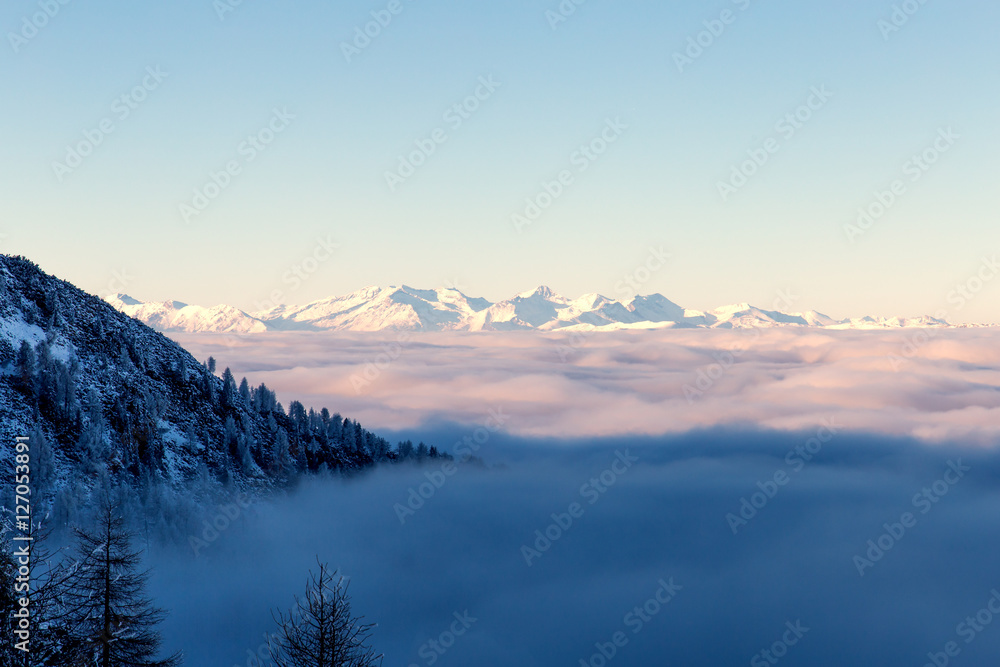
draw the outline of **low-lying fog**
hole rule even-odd
[[[317,556],[350,576],[355,611],[378,623],[374,638],[388,665],[524,666],[583,665],[766,665],[773,659],[789,665],[922,665],[951,649],[953,664],[985,665],[1000,652],[1000,575],[996,567],[1000,538],[1000,457],[981,447],[967,449],[844,432],[835,423],[798,432],[715,430],[674,437],[546,444],[490,435],[479,452],[506,467],[486,470],[467,465],[449,477],[436,466],[385,468],[349,481],[317,480],[283,498],[248,511],[196,555],[186,546],[153,555],[155,598],[172,612],[165,626],[167,645],[185,647],[189,665],[246,666],[274,626],[268,609],[291,606]],[[466,427],[456,427],[440,437],[455,440]]]

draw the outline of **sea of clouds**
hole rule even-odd
[[[186,649],[189,665],[257,665],[265,634],[275,629],[269,610],[290,607],[317,557],[348,575],[356,612],[378,624],[373,639],[389,665],[417,666],[688,665],[866,665],[987,664],[1000,652],[1000,511],[1000,457],[986,449],[924,444],[901,438],[817,430],[795,432],[716,429],[662,438],[618,438],[560,444],[494,438],[483,445],[482,454],[505,464],[490,469],[464,464],[449,476],[438,465],[385,468],[350,480],[315,480],[280,499],[255,505],[195,556],[188,545],[153,552],[155,598],[172,612],[165,625],[167,645]]]
[[[1000,349],[991,330],[853,332],[780,329],[769,331],[663,331],[574,336],[556,334],[294,335],[177,337],[202,360],[211,354],[237,374],[278,389],[280,400],[330,407],[390,436],[419,438],[460,455],[456,470],[437,465],[383,467],[350,480],[317,479],[242,514],[196,555],[188,545],[153,552],[154,593],[171,614],[165,626],[168,645],[185,647],[190,665],[256,665],[265,634],[274,630],[270,610],[289,607],[318,556],[350,577],[355,610],[378,624],[373,638],[388,665],[566,666],[661,665],[987,665],[1000,651],[1000,456],[997,451]],[[484,461],[460,461],[471,450]]]
[[[782,328],[737,330],[675,330],[580,333],[444,333],[175,335],[200,360],[214,354],[220,366],[276,389],[286,407],[290,399],[340,412],[375,430],[418,430],[436,422],[475,424],[486,420],[490,409],[501,409],[509,416],[504,432],[525,437],[573,438],[629,434],[656,435],[712,426],[745,424],[774,429],[806,429],[826,418],[835,418],[849,430],[913,436],[927,441],[1000,442],[1000,346],[996,329],[923,329],[860,331]]]

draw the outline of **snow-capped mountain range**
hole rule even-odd
[[[735,328],[797,326],[856,329],[951,326],[944,320],[928,316],[916,318],[882,318],[866,317],[838,320],[815,311],[788,313],[758,308],[744,302],[707,311],[685,309],[659,294],[637,296],[628,300],[614,300],[595,293],[571,299],[558,295],[546,286],[494,303],[482,298],[469,297],[458,290],[449,288],[428,290],[394,286],[365,288],[351,294],[324,299],[301,306],[281,305],[261,312],[247,312],[231,306],[202,307],[175,301],[143,302],[124,294],[109,295],[105,300],[120,311],[162,332],[215,333],[253,333],[271,331],[504,331],[524,330],[601,331],[628,329],[673,328]]]

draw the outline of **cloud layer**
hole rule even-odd
[[[330,406],[376,430],[394,430],[446,446],[467,437],[492,468],[465,465],[454,476],[438,468],[388,467],[349,481],[318,480],[243,515],[201,554],[160,552],[155,559],[157,597],[174,612],[166,627],[170,643],[186,646],[196,665],[246,665],[272,626],[268,609],[289,606],[317,555],[351,576],[357,611],[378,622],[377,643],[388,665],[710,665],[763,664],[920,666],[938,660],[982,665],[1000,650],[1000,592],[994,561],[1000,545],[1000,455],[992,446],[1000,433],[1000,349],[991,330],[861,332],[784,330],[623,332],[582,337],[531,334],[177,336],[200,359],[212,354],[236,373],[278,389],[281,399]],[[503,414],[502,432],[478,427]]]
[[[805,429],[831,417],[850,430],[912,436],[938,442],[953,440],[991,444],[1000,441],[1000,351],[994,329],[864,331],[826,331],[784,328],[740,331],[671,330],[584,334],[507,333],[351,334],[178,335],[174,337],[203,360],[211,354],[237,374],[276,388],[283,403],[295,398],[315,407],[327,406],[378,430],[415,431],[437,422],[482,423],[490,409],[501,409],[510,416],[504,429],[517,436],[564,438],[675,433],[718,425],[750,424],[772,429]]]
[[[989,609],[998,579],[1000,457],[991,450],[928,446],[904,439],[822,432],[818,429],[792,433],[718,429],[679,437],[570,443],[573,447],[527,442],[490,443],[492,458],[507,464],[493,471],[466,467],[442,480],[436,468],[403,467],[383,470],[348,481],[321,480],[246,514],[195,559],[190,551],[157,552],[154,586],[158,601],[172,611],[165,628],[169,645],[186,647],[191,665],[243,666],[273,628],[268,608],[289,607],[317,555],[350,576],[356,611],[379,623],[375,637],[387,665],[535,666],[601,664],[599,652],[616,652],[609,665],[765,665],[764,649],[791,665],[922,665],[954,641],[964,665],[986,664],[1000,652],[1000,622]]]

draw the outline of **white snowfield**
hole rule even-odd
[[[266,311],[249,313],[230,306],[201,307],[176,301],[143,302],[121,293],[105,299],[120,311],[160,331],[192,333],[255,333],[267,331],[498,331],[530,330],[547,331],[609,331],[631,329],[686,328],[766,328],[783,326],[820,327],[835,329],[878,329],[951,326],[944,320],[926,316],[915,318],[863,317],[838,321],[819,312],[789,313],[766,310],[743,303],[702,311],[683,308],[659,294],[637,296],[627,301],[610,299],[596,293],[569,300],[544,286],[495,303],[465,295],[456,289],[425,290],[403,287],[368,287],[348,295],[324,299],[301,306],[281,305]]]

